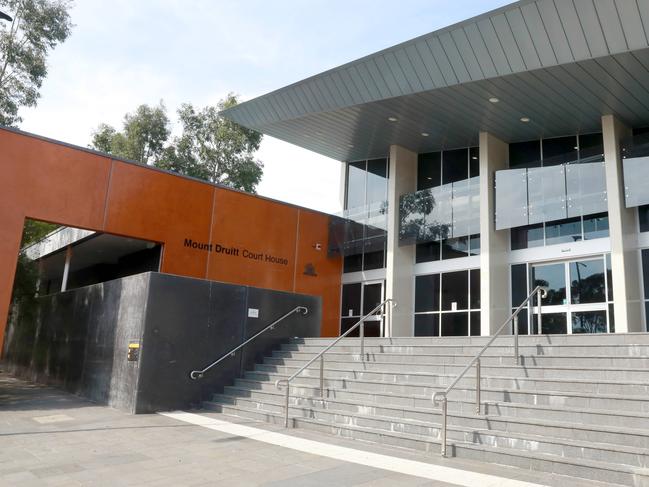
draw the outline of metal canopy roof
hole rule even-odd
[[[353,160],[387,156],[390,144],[398,144],[418,152],[476,145],[479,131],[488,131],[508,142],[599,131],[601,115],[614,114],[632,127],[649,123],[649,0],[523,0],[507,6],[373,54],[241,104],[223,112],[224,116],[244,126],[339,160]],[[490,103],[492,96],[500,99],[498,103]],[[520,122],[523,117],[530,118],[530,123]]]

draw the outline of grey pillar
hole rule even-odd
[[[415,255],[415,245],[399,247],[399,196],[416,191],[417,171],[417,154],[402,147],[394,145],[390,148],[389,164],[388,209],[387,251],[386,260],[386,297],[396,300],[398,305],[393,311],[392,330],[386,330],[386,335],[393,336],[414,336],[414,285],[413,270]]]
[[[493,334],[509,315],[509,268],[507,260],[509,246],[508,239],[510,233],[506,230],[495,231],[495,171],[508,168],[508,144],[488,133],[482,131],[479,136],[480,172],[480,228],[481,248],[480,259],[481,279],[480,283],[481,303],[481,335],[486,336]]]
[[[602,119],[602,126],[604,146],[611,252],[615,329],[618,333],[642,331],[642,318],[640,288],[640,260],[637,241],[636,209],[625,208],[624,187],[620,141],[624,137],[631,135],[631,131],[612,115],[604,115]]]

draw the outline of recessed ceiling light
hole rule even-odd
[[[490,99],[489,97],[489,102],[494,103],[494,104],[499,102],[500,101],[499,98],[495,97],[491,97]]]
[[[399,120],[396,117],[392,116],[387,119],[391,122],[396,122]]]
[[[427,180],[432,180],[432,177],[426,177]]]
[[[479,158],[476,156],[472,156],[471,158],[472,160],[476,160]]]
[[[572,148],[575,150],[579,150],[579,148],[580,147],[576,146]]]
[[[526,123],[530,122],[530,118],[528,117],[521,117],[520,120],[521,122]]]
[[[426,132],[422,132],[421,135],[421,136],[426,137],[430,136],[428,135],[430,134]]]

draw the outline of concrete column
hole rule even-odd
[[[618,333],[642,331],[642,317],[640,293],[640,261],[637,246],[636,210],[625,208],[624,187],[620,139],[631,135],[631,131],[612,115],[604,115],[602,120],[609,220],[611,252],[615,330]]]
[[[66,249],[66,253],[63,273],[61,287],[61,292],[67,291],[67,286],[70,266],[72,254],[72,247],[68,245]]]
[[[398,305],[393,311],[392,324],[392,330],[386,330],[386,335],[393,336],[414,336],[414,286],[413,269],[415,257],[415,245],[399,247],[399,196],[416,191],[417,173],[417,154],[402,147],[394,145],[390,147],[389,161],[388,214],[386,268],[386,297],[395,299]]]
[[[479,136],[480,172],[480,228],[481,248],[480,259],[481,281],[481,335],[486,336],[492,335],[502,324],[510,314],[509,294],[509,269],[507,257],[509,247],[508,240],[509,232],[505,230],[495,231],[495,171],[508,168],[508,144],[488,133],[482,131]]]

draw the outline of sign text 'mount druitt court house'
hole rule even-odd
[[[241,125],[341,161],[344,214],[328,215],[216,186],[9,129],[0,130],[0,321],[10,316],[4,335],[4,359],[16,372],[55,383],[136,413],[200,404],[223,413],[300,427],[323,428],[342,436],[621,485],[649,486],[649,97],[649,2],[642,0],[523,0],[345,64],[224,111],[221,115]],[[41,269],[35,312],[8,308],[25,217],[70,226],[23,251]],[[349,333],[331,348],[332,338]]]

